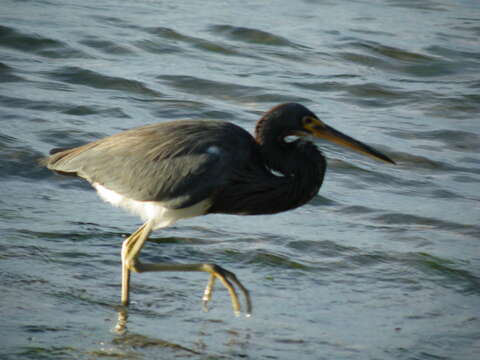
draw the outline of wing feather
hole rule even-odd
[[[218,121],[175,121],[156,124],[126,131],[79,147],[58,152],[42,161],[48,168],[63,174],[71,174],[79,176],[92,183],[98,183],[113,191],[138,201],[158,201],[171,208],[180,208],[192,205],[210,196],[217,190],[227,184],[234,171],[248,164],[257,146],[252,136],[242,128],[230,123]]]

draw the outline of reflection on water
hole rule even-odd
[[[115,332],[119,334],[124,334],[126,331],[127,324],[128,318],[128,309],[127,307],[119,306],[117,310],[118,312],[118,320],[116,325],[114,329]]]
[[[100,350],[90,353],[96,356],[134,356],[133,352],[129,351],[130,348],[151,349],[156,352],[159,349],[168,349],[173,351],[176,356],[185,356],[187,354],[205,355],[210,354],[211,350],[207,342],[205,342],[205,337],[209,336],[208,323],[202,325],[191,348],[181,345],[181,344],[163,340],[156,337],[150,337],[137,333],[131,333],[128,329],[128,308],[117,306],[118,316],[118,321],[113,331],[116,335],[112,340],[110,346],[105,346]],[[238,349],[247,350],[250,339],[250,335],[249,331],[245,331],[228,330],[226,333],[227,338],[225,345],[239,356],[245,357],[245,354],[238,353]],[[222,322],[212,321],[213,324]]]
[[[479,4],[475,1],[317,1],[263,3],[259,2],[138,2],[3,1],[0,15],[0,304],[0,358],[5,359],[209,358],[336,359],[476,359],[479,349],[480,260],[478,256],[480,205],[478,190],[480,172],[478,118],[479,108]],[[284,214],[257,217],[209,216],[189,220],[155,233],[141,255],[149,262],[188,263],[215,263],[235,271],[252,293],[256,313],[250,318],[232,316],[227,291],[219,286],[208,314],[202,311],[202,292],[206,274],[186,273],[141,274],[132,284],[135,297],[127,313],[117,308],[120,290],[120,249],[122,240],[135,229],[137,220],[101,202],[86,182],[56,176],[36,164],[51,148],[76,146],[128,128],[154,122],[186,118],[209,118],[233,121],[251,131],[260,114],[275,104],[288,101],[303,102],[330,125],[378,148],[396,160],[397,167],[385,167],[328,144],[319,143],[330,162],[325,182],[318,196],[302,208]]]

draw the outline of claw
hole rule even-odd
[[[204,292],[204,295],[202,299],[203,301],[203,310],[206,312],[208,312],[208,304],[212,297],[213,291],[214,286],[216,278],[215,277],[213,274],[210,274],[210,277]]]
[[[233,310],[236,316],[239,316],[241,308],[238,296],[232,283],[240,289],[244,295],[246,303],[246,316],[250,318],[252,309],[250,296],[248,291],[237,278],[235,274],[215,264],[204,264],[204,271],[210,273],[210,277],[204,292],[203,301],[203,308],[208,310],[208,303],[211,299],[216,278],[218,278],[227,289],[229,292],[231,298]]]
[[[131,270],[138,273],[157,271],[155,272],[168,271],[195,271],[208,272],[210,276],[202,298],[203,302],[203,309],[208,312],[208,304],[212,297],[214,287],[216,279],[219,279],[229,292],[234,313],[239,317],[241,308],[237,293],[235,287],[241,290],[245,298],[246,312],[248,318],[251,314],[251,302],[248,290],[245,288],[233,273],[215,264],[168,264],[142,263],[138,258],[141,249],[153,228],[151,222],[147,222],[123,242],[122,249],[122,304],[127,306],[129,302],[129,282]]]

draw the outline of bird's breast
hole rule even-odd
[[[97,191],[100,197],[105,201],[113,205],[127,210],[132,213],[141,217],[144,221],[148,221],[152,223],[154,229],[162,228],[170,225],[181,219],[189,218],[204,215],[211,205],[211,199],[208,198],[198,202],[190,206],[182,208],[174,209],[167,207],[164,203],[156,201],[140,201],[132,199],[107,188],[99,183],[93,183],[92,185]]]

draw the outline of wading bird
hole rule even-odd
[[[205,308],[212,295],[215,280],[219,279],[229,291],[235,314],[240,313],[240,305],[235,287],[241,290],[245,296],[247,316],[251,311],[251,303],[248,291],[233,273],[215,264],[153,264],[140,262],[139,255],[144,244],[153,230],[168,226],[180,219],[215,213],[239,215],[274,214],[304,205],[316,195],[323,181],[326,168],[326,159],[312,142],[304,140],[305,135],[326,139],[377,159],[394,164],[392,160],[378,151],[328,126],[306,107],[296,103],[288,103],[274,107],[263,115],[257,123],[254,136],[235,124],[221,121],[180,120],[155,124],[129,130],[72,149],[55,149],[42,162],[46,167],[60,174],[78,176],[90,182],[101,198],[115,206],[124,208],[142,217],[144,224],[123,242],[121,254],[122,266],[121,302],[127,307],[129,301],[129,284],[131,271],[140,273],[150,271],[202,271],[210,274],[203,298]]]

